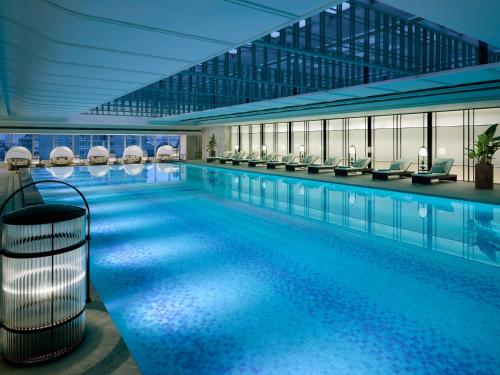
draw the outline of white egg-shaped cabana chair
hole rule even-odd
[[[94,146],[88,151],[87,158],[89,165],[105,165],[108,163],[109,159],[109,153],[108,149],[102,146]]]
[[[72,166],[61,166],[63,167],[52,168],[48,168],[53,177],[57,178],[62,180],[68,178],[72,175],[74,171],[74,167]]]
[[[69,147],[64,146],[60,146],[53,149],[50,154],[50,161],[52,166],[68,166],[72,165],[73,161],[74,155],[72,151]]]
[[[7,165],[9,170],[13,170],[18,168],[22,168],[29,167],[31,163],[32,158],[32,154],[27,148],[20,146],[16,146],[11,148],[6,152],[5,157],[5,162]]]
[[[143,154],[143,151],[139,146],[135,145],[131,145],[133,146],[129,146],[124,150],[123,157],[123,163],[128,164],[134,164],[141,163]]]
[[[170,145],[163,145],[158,148],[156,154],[156,158],[157,162],[162,162],[172,160],[174,157],[174,148]]]
[[[107,175],[110,171],[110,166],[106,164],[104,165],[89,165],[87,168],[89,173],[94,177],[103,177]]]
[[[126,173],[127,174],[133,176],[139,175],[144,169],[144,165],[143,164],[139,164],[135,163],[137,164],[128,164],[124,165],[124,169]]]

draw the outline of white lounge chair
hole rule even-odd
[[[267,163],[275,160],[277,156],[278,155],[274,152],[272,152],[270,153],[265,155],[260,158],[257,158],[253,160],[249,160],[248,162],[248,166],[251,167],[263,166],[267,164]]]
[[[311,154],[312,155],[307,155],[302,159],[298,162],[292,162],[285,165],[286,170],[289,171],[294,171],[298,168],[302,169],[307,168],[311,165],[315,163],[319,158],[319,157],[320,156]]]
[[[454,162],[454,159],[448,158],[440,158],[435,161],[430,171],[428,172],[421,172],[412,174],[412,183],[426,184],[430,184],[433,180],[444,181],[444,180],[457,182],[457,175],[448,173],[450,172]]]
[[[327,158],[323,164],[319,165],[312,165],[308,167],[308,173],[320,173],[320,171],[323,171],[334,170],[342,160],[342,158],[340,157],[334,157],[330,158]]]
[[[267,162],[266,167],[269,169],[274,169],[281,166],[285,166],[285,165],[294,161],[297,157],[298,156],[294,153],[291,153],[287,155],[282,157],[281,161],[273,161]]]
[[[369,173],[370,171],[368,168],[369,163],[371,162],[371,158],[363,158],[357,160],[353,162],[351,166],[338,166],[334,169],[336,177],[337,176],[347,176],[352,173],[356,174],[356,173],[360,172],[361,174],[365,173]]]

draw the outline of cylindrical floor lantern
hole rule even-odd
[[[2,279],[3,301],[3,325],[5,330],[3,338],[4,355],[9,361],[23,364],[40,362],[55,358],[75,348],[83,340],[85,331],[85,305],[88,298],[88,281],[89,210],[80,207],[63,204],[42,204],[14,211],[2,217]]]

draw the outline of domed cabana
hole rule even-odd
[[[105,165],[108,163],[109,159],[109,153],[108,149],[102,146],[95,146],[91,148],[90,147],[89,153],[88,151],[87,157],[89,165]]]
[[[169,161],[175,158],[173,146],[169,145],[163,145],[158,148],[156,154],[156,158],[157,162],[160,162]]]
[[[123,157],[123,163],[126,164],[134,164],[141,163],[143,154],[143,151],[139,146],[135,145],[131,145],[133,146],[129,146],[124,150]]]
[[[74,155],[72,151],[69,147],[63,146],[59,147],[57,147],[52,150],[50,154],[50,161],[52,166],[68,166],[72,165],[73,161]]]
[[[27,148],[20,146],[16,146],[11,148],[6,152],[5,157],[5,162],[7,165],[9,170],[13,170],[15,169],[29,167],[31,163],[32,158],[32,154]]]

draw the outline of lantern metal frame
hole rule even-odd
[[[16,329],[5,326],[4,322],[0,320],[0,327],[3,327],[6,331],[17,334],[33,334],[34,332],[45,331],[48,329],[55,329],[59,327],[63,324],[67,324],[78,318],[87,310],[85,305],[91,302],[90,293],[90,227],[91,221],[90,208],[87,200],[81,191],[71,184],[63,181],[55,180],[41,180],[26,184],[9,195],[0,208],[0,214],[3,218],[3,212],[8,203],[19,193],[28,188],[40,184],[61,184],[71,188],[79,194],[85,206],[86,226],[86,231],[85,238],[81,241],[66,248],[36,253],[34,254],[29,254],[29,258],[35,258],[59,255],[73,250],[86,244],[85,275],[85,303],[81,311],[67,320],[61,323],[52,324],[51,326],[31,329]],[[62,352],[55,352],[51,355],[35,361],[42,362],[56,358],[76,348],[81,341],[80,339],[75,345]],[[25,254],[11,253],[7,250],[2,248],[0,251],[0,255],[11,258],[28,258]]]

